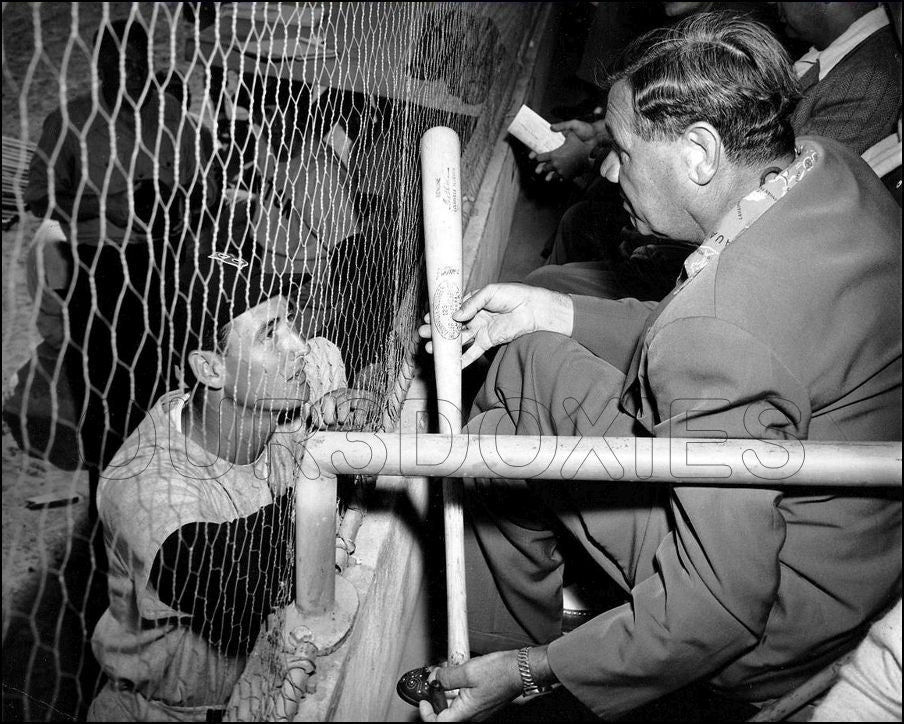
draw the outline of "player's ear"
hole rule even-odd
[[[195,350],[188,354],[188,362],[197,380],[202,384],[213,389],[222,389],[225,385],[225,379],[226,369],[221,355],[213,351]]]

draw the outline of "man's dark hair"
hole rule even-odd
[[[97,46],[98,36],[102,34],[99,51],[100,56],[107,54],[119,54],[120,50],[128,44],[133,45],[142,55],[146,55],[148,48],[149,40],[147,32],[143,25],[137,20],[124,19],[111,22],[100,29],[94,36],[94,45]]]
[[[676,140],[693,122],[706,121],[720,133],[729,161],[752,166],[761,165],[793,151],[794,141],[791,114],[800,96],[799,85],[786,52],[778,40],[764,25],[744,17],[719,12],[694,15],[670,28],[653,31],[636,40],[628,51],[623,69],[612,75],[611,83],[624,79],[631,89],[634,106],[634,133],[647,141]]]

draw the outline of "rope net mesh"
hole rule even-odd
[[[162,429],[184,405],[178,394],[156,409],[160,395],[189,391],[196,382],[187,356],[197,340],[185,328],[201,324],[217,349],[256,344],[225,325],[237,305],[249,310],[276,285],[292,305],[282,314],[301,336],[305,383],[277,389],[286,424],[309,429],[316,417],[297,402],[314,403],[340,388],[361,390],[374,402],[348,425],[369,430],[392,429],[398,422],[423,309],[419,139],[433,125],[451,126],[461,137],[463,214],[466,223],[507,112],[514,81],[540,6],[529,3],[3,3],[3,405],[4,717],[25,720],[81,719],[105,679],[98,661],[121,678],[120,686],[162,699],[181,685],[191,706],[226,700],[258,635],[264,637],[261,692],[280,687],[288,666],[277,636],[279,609],[292,601],[293,497],[273,482],[279,464],[265,455],[229,485],[218,483],[192,444]],[[213,263],[262,270],[248,287],[231,286],[209,271]],[[145,658],[94,654],[89,641],[99,626],[102,640],[153,652]],[[163,683],[151,637],[180,650],[179,667]],[[360,518],[362,484],[346,481],[337,510],[338,525],[350,509]],[[275,717],[272,696],[242,701],[241,719]],[[235,377],[259,397],[265,381],[252,371]],[[164,620],[180,621],[188,633],[177,644],[167,632]],[[171,455],[166,465],[147,462],[155,443]],[[165,541],[183,550],[172,559],[161,556]],[[93,498],[114,502],[98,519]],[[187,302],[198,287],[204,302]]]

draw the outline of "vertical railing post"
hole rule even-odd
[[[319,477],[310,480],[302,474],[296,482],[295,493],[296,497],[295,568],[296,572],[295,595],[296,606],[303,614],[321,614],[332,610],[334,605],[336,580],[335,563],[336,510],[337,500],[337,479],[335,474],[322,470]]]

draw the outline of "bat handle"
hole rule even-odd
[[[447,579],[446,583],[447,591],[448,662],[452,665],[460,665],[470,658],[468,634],[466,583],[465,575],[464,552],[463,496],[463,481],[457,478],[445,478],[443,484],[445,550]]]

